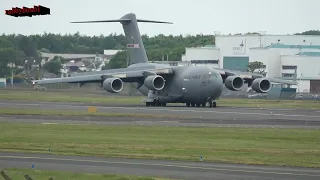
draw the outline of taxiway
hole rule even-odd
[[[39,102],[0,101],[0,108],[7,108],[32,109],[44,110],[53,109],[58,110],[87,111],[89,106],[95,106],[98,112],[136,114],[151,114],[158,118],[124,117],[83,116],[79,117],[61,116],[7,116],[3,115],[0,117],[0,121],[11,121],[41,123],[65,123],[69,124],[78,123],[101,124],[129,125],[155,125],[178,126],[206,126],[210,127],[214,126],[229,127],[233,126],[240,127],[261,127],[300,128],[320,128],[320,114],[319,110],[287,109],[246,108],[226,107],[208,108],[210,107],[181,107],[177,106],[161,107],[146,107],[142,105],[121,105],[99,104],[73,103]],[[177,116],[180,118],[168,118],[167,115]]]
[[[48,169],[62,171],[100,173],[123,174],[125,171],[125,174],[162,177],[167,178],[192,180],[197,179],[209,180],[213,179],[222,180],[240,179],[263,180],[298,180],[302,179],[307,180],[315,180],[320,178],[320,169],[296,168],[260,166],[233,164],[224,164],[204,162],[163,161],[161,160],[139,160],[129,159],[107,158],[76,156],[62,156],[47,154],[33,154],[11,153],[0,153],[0,168],[31,168],[32,162],[36,169]]]

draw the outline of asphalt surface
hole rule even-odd
[[[320,179],[320,173],[319,169],[295,168],[276,167],[266,166],[240,165],[202,162],[163,161],[159,160],[139,160],[127,159],[107,158],[91,157],[69,156],[63,156],[44,154],[0,153],[0,168],[31,168],[33,163],[35,169],[48,169],[62,171],[85,172],[110,174],[124,174],[161,177],[167,178],[193,180],[197,179],[206,180],[227,180],[231,179],[260,180],[313,180]]]
[[[177,106],[167,107],[146,107],[142,105],[114,105],[98,104],[72,103],[38,102],[34,102],[0,101],[0,108],[38,109],[39,110],[53,109],[58,110],[87,111],[89,106],[95,106],[98,112],[120,113],[141,114],[151,114],[157,117],[147,118],[141,118],[125,117],[119,118],[86,116],[77,117],[49,116],[1,116],[0,121],[10,121],[42,123],[65,123],[70,124],[74,123],[99,124],[130,125],[154,125],[177,126],[197,126],[240,127],[266,127],[289,128],[320,128],[320,110],[285,109],[246,108],[224,107],[213,108],[205,107],[181,107]],[[179,116],[179,118],[169,118],[164,116]]]

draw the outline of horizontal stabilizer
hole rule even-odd
[[[128,19],[116,19],[114,20],[106,20],[92,21],[85,21],[71,22],[72,23],[96,23],[111,22],[128,22],[132,20]]]
[[[159,21],[147,20],[137,19],[137,22],[141,22],[154,23],[161,23],[170,24],[174,24],[171,22],[167,22]]]
[[[106,20],[90,21],[86,21],[70,22],[73,23],[97,23],[112,22],[129,22],[132,20],[130,19],[116,19],[114,20]],[[154,23],[172,24],[174,23],[171,22],[158,21],[148,20],[144,20],[138,19],[135,21],[139,22]]]

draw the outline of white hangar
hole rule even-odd
[[[186,48],[186,53],[182,57],[182,61],[189,62],[195,64],[202,64],[209,65],[214,67],[232,69],[246,71],[249,63],[255,61],[262,62],[263,66],[259,69],[265,72],[267,77],[273,77],[287,79],[292,79],[296,78],[299,84],[296,88],[298,92],[316,93],[320,93],[320,36],[302,35],[267,35],[251,34],[249,35],[239,35],[217,36],[216,35],[215,46],[196,47],[192,48]]]

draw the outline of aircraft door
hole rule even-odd
[[[186,97],[188,97],[191,91],[192,91],[192,87],[191,86],[192,82],[190,82],[190,79],[187,79],[185,78],[182,83],[182,90],[181,88],[182,94]]]
[[[203,74],[201,79],[200,82],[200,88],[198,88],[202,90],[200,90],[201,92],[199,93],[203,96],[207,96],[207,95],[210,90],[211,78],[210,80],[211,75],[210,71],[209,73],[205,73]]]
[[[192,76],[189,78],[184,78],[182,85],[182,89],[181,91],[185,98],[193,98],[191,99],[196,100],[198,99],[204,95],[207,94],[208,88],[207,83],[208,85],[209,78],[208,74],[204,74],[202,75],[198,75]]]

